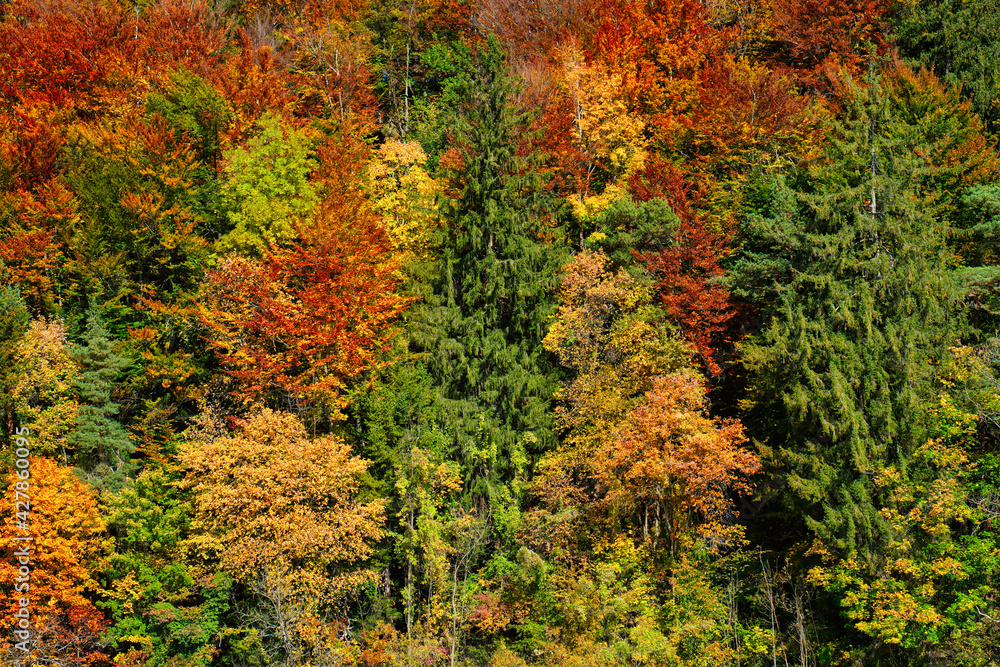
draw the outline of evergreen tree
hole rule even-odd
[[[76,384],[81,404],[77,414],[77,430],[66,440],[76,451],[76,462],[84,477],[96,487],[113,489],[121,487],[135,468],[129,457],[136,449],[127,432],[114,418],[120,406],[111,399],[115,382],[130,363],[114,352],[114,345],[96,307],[92,305],[88,313],[87,326],[84,338],[87,346],[77,346],[74,355],[81,367]]]
[[[0,288],[0,418],[2,418],[2,429],[0,445],[6,445],[14,429],[13,418],[13,406],[14,388],[24,368],[24,361],[19,351],[20,344],[28,328],[30,320],[26,305],[17,287],[5,286]]]
[[[518,492],[508,486],[518,478],[530,457],[555,443],[550,405],[557,378],[554,366],[541,345],[554,304],[554,290],[561,257],[557,247],[540,242],[540,219],[547,203],[531,157],[520,157],[517,149],[530,129],[530,115],[514,110],[515,84],[505,66],[505,56],[497,39],[492,35],[470,69],[458,76],[464,102],[454,126],[463,161],[454,179],[461,185],[456,198],[442,206],[445,239],[422,305],[413,309],[410,327],[414,351],[421,353],[436,388],[440,419],[452,439],[453,457],[462,463],[469,492],[505,503],[499,496],[514,497]]]
[[[947,84],[960,87],[965,98],[971,101],[974,109],[986,122],[991,131],[996,132],[1000,127],[1000,105],[997,101],[1000,83],[1000,13],[994,0],[934,0],[928,1],[900,0],[895,13],[895,40],[901,51],[906,57],[931,67]]]
[[[781,472],[794,505],[805,514],[805,522],[830,549],[861,558],[874,557],[887,534],[871,479],[878,466],[904,466],[911,452],[926,439],[925,409],[932,397],[935,362],[941,359],[960,331],[959,302],[946,268],[945,231],[919,186],[928,168],[922,156],[934,153],[920,120],[904,123],[892,110],[873,71],[865,87],[846,81],[852,95],[840,120],[832,123],[826,160],[802,180],[801,191],[791,194],[783,183],[777,186],[775,219],[758,218],[753,226],[756,246],[737,267],[748,284],[770,274],[778,279],[771,325],[745,348],[747,365],[756,373],[752,389],[754,406],[746,418]]]

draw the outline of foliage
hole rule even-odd
[[[381,223],[362,202],[325,203],[316,214],[311,226],[303,230],[304,238],[292,248],[269,251],[262,262],[233,255],[220,262],[219,268],[210,272],[200,316],[212,333],[211,343],[232,376],[249,396],[282,401],[272,393],[278,389],[297,401],[316,404],[337,417],[344,406],[344,391],[348,380],[380,364],[394,334],[391,325],[408,301],[395,293],[398,264]]]
[[[67,439],[76,428],[79,405],[72,393],[80,367],[73,357],[63,321],[39,319],[31,322],[19,348],[19,357],[24,360],[24,372],[12,393],[17,421],[23,426],[29,428],[34,435],[32,444],[36,453],[52,458],[61,458],[64,465],[68,465]]]
[[[23,371],[24,359],[20,353],[21,341],[28,329],[29,323],[28,311],[18,289],[8,286],[0,287],[0,364],[0,397],[0,414],[3,420],[3,435],[5,443],[14,431],[12,419],[13,405],[13,393]]]
[[[960,322],[955,294],[946,271],[947,255],[941,223],[932,217],[919,188],[926,166],[921,120],[910,123],[896,115],[885,98],[880,78],[871,73],[865,89],[853,84],[854,97],[842,120],[833,125],[826,160],[804,180],[800,194],[780,195],[783,210],[791,209],[793,218],[778,216],[767,223],[767,239],[777,251],[766,254],[770,267],[758,265],[758,272],[773,275],[782,261],[787,267],[776,276],[777,305],[770,326],[746,348],[746,361],[755,374],[749,421],[767,444],[766,453],[781,472],[780,482],[807,513],[806,522],[823,544],[836,553],[864,560],[876,557],[890,536],[871,482],[875,471],[886,466],[903,466],[926,436],[925,414],[936,366],[956,336]]]
[[[117,489],[124,485],[136,468],[131,459],[135,446],[128,433],[114,417],[119,411],[119,406],[112,398],[115,382],[129,365],[129,360],[118,355],[97,307],[93,305],[88,312],[88,321],[85,336],[86,347],[81,346],[74,350],[74,357],[80,368],[76,381],[80,404],[76,417],[76,430],[67,437],[67,445],[73,449],[75,462],[92,484],[99,488]]]
[[[107,552],[105,529],[93,491],[73,474],[72,470],[48,458],[31,456],[29,460],[29,477],[23,480],[13,467],[7,478],[6,498],[8,507],[15,508],[15,499],[22,500],[23,515],[17,516],[12,510],[3,516],[0,548],[11,556],[0,563],[4,586],[2,654],[24,658],[26,653],[12,647],[16,640],[13,631],[18,620],[15,614],[24,598],[29,601],[29,628],[32,638],[27,656],[35,661],[69,662],[85,666],[99,663],[107,657],[101,650],[99,641],[106,623],[93,604],[93,593],[97,586],[92,575]],[[19,562],[28,561],[29,574],[18,589]],[[32,433],[22,429],[19,446],[30,445]],[[27,545],[28,556],[19,561],[17,555]],[[26,536],[32,539],[27,542],[18,539]]]
[[[963,97],[971,101],[976,112],[995,133],[1000,110],[997,105],[998,65],[1000,58],[996,38],[1000,31],[1000,22],[988,1],[957,2],[950,0],[922,3],[907,0],[898,3],[894,19],[894,39],[905,56],[933,68],[936,74],[950,87],[961,90]]]
[[[260,256],[270,247],[288,246],[299,238],[294,224],[304,224],[318,203],[317,187],[307,179],[314,168],[310,155],[310,143],[304,131],[287,127],[279,116],[267,114],[259,120],[259,134],[248,142],[247,148],[236,147],[223,152],[225,178],[220,188],[220,195],[232,228],[231,232],[219,240],[219,249],[225,251],[236,251],[249,256]]]
[[[471,69],[458,79],[466,100],[456,121],[461,162],[452,177],[458,191],[442,208],[444,238],[423,305],[415,307],[411,323],[412,350],[422,353],[440,395],[439,401],[454,437],[453,455],[463,462],[468,490],[507,505],[517,496],[516,483],[531,455],[551,445],[554,436],[547,408],[554,388],[554,371],[539,344],[550,307],[548,292],[555,276],[558,249],[538,239],[543,230],[544,195],[530,160],[518,154],[518,135],[527,129],[528,119],[513,108],[515,91],[498,40],[490,38]],[[498,484],[516,484],[505,492]]]
[[[991,665],[997,662],[1000,402],[997,105],[997,13],[990,0],[224,0],[12,0],[0,3],[0,456],[15,471],[17,428],[30,430],[32,515],[32,609],[37,655],[24,657],[5,633],[3,662],[131,667],[661,665]],[[8,576],[16,566],[16,512],[1,518]],[[5,575],[7,612],[20,606]]]

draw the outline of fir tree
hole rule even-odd
[[[112,400],[112,392],[115,383],[130,362],[114,352],[114,345],[95,305],[90,307],[84,339],[87,345],[77,347],[74,355],[81,368],[76,384],[81,405],[77,414],[77,430],[66,441],[75,449],[78,469],[95,487],[112,489],[121,487],[136,467],[129,459],[136,448],[126,431],[114,417],[119,412],[119,405]]]
[[[995,0],[899,0],[894,14],[895,42],[904,56],[933,68],[936,74],[947,84],[961,90],[963,97],[971,101],[974,109],[986,122],[992,132],[1000,131],[1000,105],[997,100],[1000,83],[1000,17]]]
[[[871,483],[875,470],[886,465],[903,467],[912,451],[926,438],[925,410],[932,395],[935,367],[960,330],[959,299],[947,271],[945,233],[919,183],[927,178],[928,133],[919,124],[899,121],[873,72],[865,87],[846,81],[851,94],[842,119],[832,124],[826,161],[802,180],[802,190],[792,194],[782,182],[777,186],[775,219],[757,218],[753,226],[756,247],[737,268],[751,284],[767,274],[778,278],[771,325],[745,348],[748,366],[756,373],[752,395],[756,404],[746,420],[765,441],[795,505],[805,514],[806,523],[828,547],[851,556],[874,557],[887,533]]]
[[[422,305],[413,309],[411,326],[413,349],[421,354],[436,387],[439,415],[453,441],[451,456],[462,463],[469,490],[480,497],[510,497],[511,486],[533,455],[555,443],[550,406],[556,383],[555,368],[541,344],[554,303],[554,289],[561,255],[555,246],[539,242],[540,222],[546,202],[533,162],[536,156],[522,157],[517,151],[530,127],[530,116],[514,110],[515,83],[505,68],[505,56],[497,39],[491,36],[475,63],[458,79],[465,100],[454,127],[464,162],[455,176],[462,188],[455,199],[443,205],[445,239]]]
[[[1,445],[5,445],[13,431],[13,390],[24,368],[24,362],[19,351],[19,346],[28,328],[30,320],[26,305],[17,287],[4,286],[0,288],[0,416],[3,425]]]

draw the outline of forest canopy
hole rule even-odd
[[[92,667],[396,667],[997,666],[1000,658],[1000,17],[992,0],[143,0],[10,0],[0,3],[0,458],[6,509],[0,517],[0,663]]]

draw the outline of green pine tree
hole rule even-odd
[[[463,185],[456,199],[443,205],[445,239],[422,305],[414,308],[410,320],[412,348],[420,354],[436,387],[439,418],[453,444],[451,456],[462,463],[468,490],[482,499],[488,497],[507,507],[517,494],[516,483],[532,456],[555,443],[550,405],[557,379],[555,368],[541,344],[554,303],[554,289],[562,255],[556,246],[539,241],[540,223],[548,202],[535,169],[535,157],[519,157],[518,146],[529,131],[531,117],[514,109],[516,86],[505,65],[505,56],[497,39],[491,36],[480,55],[459,79],[464,101],[454,127],[464,160],[456,179]]]
[[[1000,13],[994,0],[899,0],[894,13],[894,39],[904,56],[911,60],[931,67],[944,82],[961,90],[963,96],[971,102],[975,111],[985,120],[990,130],[996,133],[1000,128],[1000,23]]]
[[[893,111],[873,70],[865,87],[846,81],[853,94],[840,120],[832,123],[826,161],[802,179],[797,193],[781,182],[776,186],[774,218],[756,217],[752,225],[754,245],[736,268],[750,286],[768,275],[776,278],[771,324],[745,348],[747,365],[753,373],[752,408],[745,417],[771,455],[790,499],[809,527],[833,552],[875,558],[887,534],[871,482],[876,469],[888,465],[904,467],[912,451],[926,439],[926,408],[933,397],[935,369],[961,330],[960,302],[947,270],[946,232],[921,185],[929,169],[922,156],[934,153],[920,120],[904,123]]]
[[[74,352],[81,369],[76,383],[81,405],[77,414],[77,430],[67,438],[68,444],[74,448],[78,471],[96,487],[114,490],[122,487],[136,468],[130,459],[136,448],[125,429],[114,418],[120,406],[111,399],[115,383],[129,365],[129,361],[115,353],[114,345],[96,307],[92,305],[88,312],[86,331],[84,337],[86,346],[78,346]]]
[[[18,348],[28,328],[30,320],[26,305],[17,287],[3,286],[0,290],[0,416],[2,423],[0,446],[5,446],[14,430],[13,416],[13,389],[24,369],[24,363]]]

